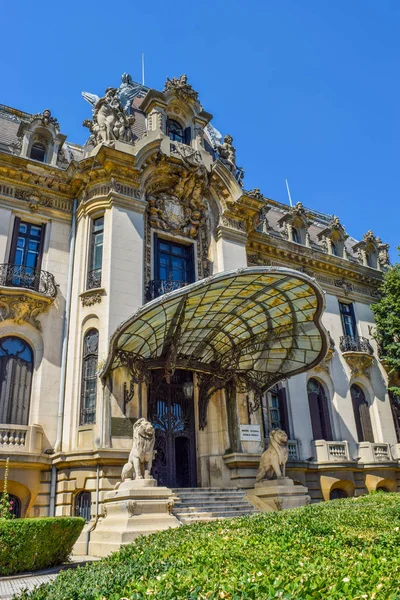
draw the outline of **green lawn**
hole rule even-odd
[[[378,493],[356,499],[352,498],[314,505],[295,510],[264,514],[204,524],[191,525],[141,538],[106,559],[79,569],[64,572],[54,582],[21,597],[33,600],[118,600],[122,598],[135,599],[249,599],[266,600],[274,598],[287,599],[353,599],[386,600],[400,599],[400,494]]]

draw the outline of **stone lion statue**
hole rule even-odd
[[[273,429],[270,434],[268,447],[261,457],[259,467],[256,476],[256,481],[257,483],[261,481],[265,478],[270,479],[285,477],[285,466],[288,459],[288,436],[282,429]]]
[[[155,439],[155,431],[151,423],[144,418],[140,418],[133,424],[133,443],[128,462],[123,466],[121,478],[122,482],[128,479],[151,479],[150,475],[152,466],[153,454]]]

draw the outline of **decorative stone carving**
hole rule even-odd
[[[27,202],[30,210],[35,211],[42,207],[52,207],[54,203],[54,199],[31,191],[17,188],[15,191],[15,198],[18,199],[23,200]]]
[[[220,215],[220,220],[221,224],[234,230],[244,232],[246,231],[245,222],[238,220],[232,218],[225,215]]]
[[[82,306],[87,307],[92,306],[97,303],[101,303],[103,293],[97,291],[93,293],[86,293],[83,295],[81,295],[81,300]]]
[[[204,220],[204,212],[205,206],[202,202],[198,203],[192,201],[189,206],[184,206],[176,196],[172,196],[165,193],[161,193],[156,197],[149,199],[149,222],[151,227],[177,234],[187,236],[193,239],[197,237],[198,228]]]
[[[53,125],[58,132],[60,130],[60,126],[57,119],[51,115],[51,111],[49,109],[45,109],[42,113],[38,113],[34,115],[30,118],[30,122],[38,121],[42,122],[41,123],[44,127],[48,127],[49,125]]]
[[[200,152],[188,145],[173,140],[170,144],[171,155],[176,155],[182,159],[185,164],[192,166],[197,167],[202,164],[202,158]]]
[[[155,431],[150,422],[141,417],[133,426],[133,442],[128,461],[123,468],[121,478],[122,482],[135,478],[138,479],[151,479],[151,472],[155,439]]]
[[[369,370],[374,360],[373,355],[367,353],[361,352],[350,352],[352,351],[343,353],[343,356],[350,368],[351,376],[358,377],[365,374],[368,378],[370,374]]]
[[[128,143],[132,143],[133,139],[131,128],[135,120],[135,116],[126,114],[118,97],[118,88],[106,88],[105,96],[97,101],[94,107],[93,120],[87,119],[83,121],[83,125],[89,129],[91,133],[90,142],[95,145],[102,143],[109,144],[116,140]]]
[[[252,190],[250,190],[246,192],[246,195],[252,198],[254,198],[258,200],[264,200],[264,196],[261,192],[259,188],[255,188]]]
[[[171,79],[167,78],[164,88],[163,93],[173,93],[177,97],[185,101],[191,100],[198,102],[198,92],[195,91],[190,84],[187,83],[187,75],[183,73],[179,78],[175,78]]]
[[[354,291],[353,284],[347,281],[344,278],[334,279],[334,286],[342,288],[346,296],[350,292]]]
[[[256,475],[256,482],[258,483],[264,479],[285,478],[285,468],[288,458],[288,436],[282,429],[273,429],[270,434],[269,442],[267,450],[262,455],[260,461],[260,465]]]
[[[233,140],[232,136],[228,134],[224,137],[224,141],[222,145],[218,147],[218,151],[221,162],[223,162],[228,169],[228,170],[232,172],[235,177],[236,175],[236,150],[233,145]]]
[[[41,324],[36,317],[47,309],[52,300],[48,299],[36,299],[24,294],[15,294],[11,292],[10,294],[4,294],[0,295],[0,321],[11,319],[17,324],[29,323],[41,332],[42,329]]]
[[[137,505],[137,502],[134,500],[128,500],[126,504],[127,509],[130,516],[131,517],[133,517],[135,514],[135,509]]]
[[[381,243],[378,247],[378,260],[381,267],[382,268],[386,268],[390,266],[389,249],[389,244],[385,244]]]

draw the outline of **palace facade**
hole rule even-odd
[[[393,491],[400,485],[399,427],[387,393],[387,376],[377,353],[371,304],[376,298],[384,270],[389,266],[388,247],[369,230],[360,241],[348,234],[337,216],[319,213],[300,204],[292,207],[265,197],[259,189],[245,190],[231,135],[221,137],[185,76],[167,81],[162,92],[140,86],[124,73],[119,88],[108,88],[102,98],[87,92],[89,140],[83,147],[69,142],[49,109],[35,115],[0,105],[0,464],[10,457],[9,491],[13,496],[16,515],[37,516],[82,514],[87,518],[102,515],[102,498],[117,482],[131,446],[133,421],[143,415],[158,426],[153,474],[161,484],[176,488],[252,488],[259,459],[272,428],[280,427],[290,435],[288,475],[308,488],[313,502],[346,495],[361,495],[378,488]],[[324,291],[325,307],[322,320],[331,341],[318,360],[297,356],[302,348],[290,346],[280,364],[274,355],[267,359],[282,379],[271,378],[269,390],[249,379],[236,381],[240,356],[228,327],[218,325],[218,311],[225,311],[217,286],[223,273],[256,267],[244,272],[256,274],[267,265],[274,274],[282,267],[298,272],[298,282],[313,282]],[[213,305],[201,305],[202,286],[167,319],[167,303],[185,286],[204,280]],[[196,343],[184,347],[182,332],[188,320],[213,313],[213,326],[204,337],[200,318]],[[242,318],[242,327],[259,336],[257,326]],[[204,369],[206,348],[212,349],[208,372]],[[224,335],[225,350],[212,344]],[[296,306],[290,305],[292,322],[297,320]],[[299,372],[285,381],[288,372]],[[160,330],[164,338],[157,347]]]

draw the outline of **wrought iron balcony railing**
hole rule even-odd
[[[188,284],[186,283],[188,282],[169,280],[151,280],[148,284],[145,291],[145,301],[148,302],[162,295],[180,288]]]
[[[340,350],[343,352],[358,352],[365,353],[371,355],[373,354],[373,349],[368,339],[360,336],[354,337],[347,335],[340,337]]]
[[[102,287],[101,286],[101,281],[102,269],[100,268],[101,269],[96,269],[88,272],[87,284],[87,288],[88,290],[98,288]]]
[[[0,286],[3,286],[15,288],[24,288],[38,292],[55,299],[57,293],[57,288],[55,282],[54,277],[51,273],[30,267],[12,264],[0,264]]]

